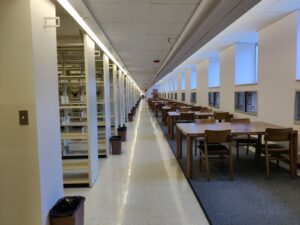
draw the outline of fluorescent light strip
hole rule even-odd
[[[104,45],[93,31],[86,23],[74,8],[69,2],[68,0],[57,0],[61,5],[77,22],[85,31],[95,42],[104,52],[124,73],[124,74],[129,76],[127,77],[133,82],[136,87],[141,93],[142,94],[143,93],[136,83],[132,78],[126,71],[119,63],[110,52],[105,45]]]

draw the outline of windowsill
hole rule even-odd
[[[216,89],[220,88],[220,86],[217,86],[213,87],[208,87],[208,89]]]
[[[257,116],[258,113],[257,112],[256,113],[252,113],[252,112],[239,111],[239,110],[235,110],[236,113],[240,113],[240,114],[246,114],[246,115]],[[299,121],[300,122],[300,121]],[[300,123],[299,123],[300,124]]]
[[[253,86],[258,84],[257,81],[256,83],[242,84],[235,84],[235,86]]]
[[[294,124],[296,125],[300,125],[300,121],[294,120]],[[299,79],[299,81],[300,81],[300,80]]]
[[[209,107],[217,109],[220,109],[220,107],[218,106],[209,105]]]

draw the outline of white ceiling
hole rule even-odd
[[[252,42],[257,42],[258,35],[258,31],[279,19],[292,12],[300,9],[300,0],[263,0],[255,6],[228,27],[204,46],[175,69],[174,68],[174,73],[179,73],[183,70],[209,57],[217,56],[220,51],[225,48],[235,43]]]
[[[172,46],[168,42],[168,38],[172,38],[172,41],[176,40],[180,33],[199,4],[202,0],[83,0],[117,52],[128,70],[142,89],[146,88],[155,76],[159,65],[152,62],[157,59],[163,61]]]

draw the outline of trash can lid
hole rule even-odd
[[[110,140],[121,140],[121,136],[116,136],[118,135],[114,136],[112,136],[111,135]]]
[[[67,196],[58,200],[54,206],[50,211],[50,216],[53,217],[63,217],[72,216],[80,206],[85,200],[85,198],[81,196]]]

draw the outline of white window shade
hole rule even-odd
[[[181,75],[181,90],[183,90],[183,92],[186,88],[186,77],[184,73]]]
[[[178,87],[177,86],[177,79],[175,79],[174,81],[174,85],[173,88],[174,86],[174,91],[177,91]]]
[[[191,68],[190,73],[190,89],[196,89],[197,87],[197,72],[196,68]]]
[[[257,82],[257,66],[256,59],[257,61],[256,48],[256,44],[254,43],[243,43],[239,44],[236,44],[235,61],[235,85],[256,84]]]
[[[220,63],[219,58],[210,58],[209,61],[208,78],[208,86],[209,88],[218,87],[220,86]]]

